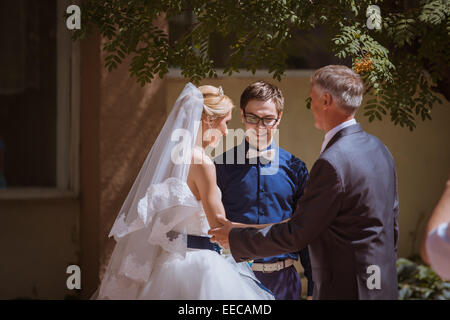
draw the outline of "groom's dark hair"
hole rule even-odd
[[[284,102],[284,98],[280,89],[274,85],[262,80],[260,80],[249,85],[243,92],[240,99],[240,107],[243,111],[250,100],[267,101],[271,100],[276,106],[278,113],[283,111]]]

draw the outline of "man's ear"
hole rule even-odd
[[[244,125],[245,122],[243,109],[240,109],[241,121]]]
[[[324,108],[326,108],[326,109],[331,106],[332,100],[332,96],[328,93],[324,93],[322,97],[323,101]]]
[[[279,126],[281,119],[283,115],[283,111],[280,111],[278,116],[278,120],[276,126],[275,127],[277,128]]]

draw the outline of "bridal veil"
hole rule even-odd
[[[109,237],[113,236],[117,242],[99,287],[90,299],[136,299],[142,284],[148,280],[152,271],[155,259],[162,249],[185,256],[186,252],[186,232],[173,232],[174,227],[198,209],[199,203],[192,197],[183,197],[188,190],[181,190],[189,187],[186,183],[190,165],[191,155],[200,126],[203,109],[203,95],[193,84],[188,83],[177,99],[161,131],[146,158],[122,206],[111,230]]]

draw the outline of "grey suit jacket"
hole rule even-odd
[[[258,230],[253,228],[233,229],[229,235],[231,253],[237,262],[296,251],[309,245],[313,277],[315,284],[313,299],[397,299],[398,295],[396,265],[398,237],[398,211],[397,180],[393,158],[388,150],[379,139],[363,131],[359,124],[354,124],[336,133],[312,168],[305,190],[290,221]]]

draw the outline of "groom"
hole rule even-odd
[[[318,70],[312,75],[310,93],[312,110],[317,128],[326,132],[320,156],[313,166],[303,196],[300,200],[290,221],[257,230],[252,228],[231,229],[231,224],[226,220],[222,220],[223,226],[209,231],[213,236],[212,241],[217,241],[229,249],[237,262],[294,251],[309,245],[314,283],[315,283],[313,299],[397,299],[397,282],[396,263],[398,240],[398,213],[397,180],[393,158],[387,148],[375,137],[366,133],[354,119],[354,115],[362,100],[363,90],[363,83],[360,77],[346,66],[329,65]]]
[[[284,99],[280,89],[269,83],[262,81],[258,81],[248,86],[243,92],[240,99],[241,119],[246,131],[246,136],[241,144],[229,150],[215,159],[217,178],[217,183],[222,192],[222,200],[227,217],[230,221],[250,224],[264,224],[280,222],[291,217],[297,203],[301,196],[308,177],[308,172],[304,163],[299,159],[276,145],[272,142],[283,113]],[[307,296],[312,299],[313,284],[308,249],[306,246],[255,260],[252,265],[255,275],[261,283],[272,291],[277,300],[299,300],[301,295],[301,283],[299,275],[293,263],[300,255],[300,261],[303,266],[308,282]]]

